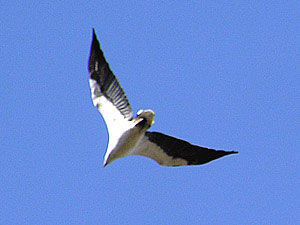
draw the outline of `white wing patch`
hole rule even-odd
[[[123,133],[133,127],[134,125],[133,121],[129,121],[125,119],[124,118],[124,117],[116,107],[100,92],[100,88],[96,81],[92,79],[89,79],[89,82],[91,90],[91,95],[93,102],[94,106],[97,107],[97,108],[103,117],[105,121],[108,131],[109,135],[109,139],[108,150],[110,150],[117,144],[118,140]]]

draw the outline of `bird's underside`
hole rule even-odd
[[[198,165],[206,163],[226,155],[237,153],[236,151],[231,151],[217,150],[193,145],[188,142],[157,132],[147,132],[154,122],[154,112],[151,110],[140,110],[134,119],[132,109],[126,96],[116,77],[111,70],[107,62],[101,49],[94,30],[93,31],[93,37],[88,65],[89,73],[89,81],[93,103],[98,109],[104,118],[109,134],[109,140],[107,149],[104,160],[105,166],[117,159],[131,155],[138,155],[147,157],[152,159],[161,165],[168,166]]]

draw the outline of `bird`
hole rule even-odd
[[[155,161],[160,165],[165,166],[178,166],[199,165],[204,164],[224,156],[239,153],[236,151],[217,150],[205,147],[198,146],[177,138],[158,132],[151,132],[147,130],[154,124],[155,113],[152,109],[143,110],[139,110],[134,118],[131,106],[125,93],[116,77],[105,58],[94,29],[92,31],[92,40],[88,62],[89,82],[93,104],[100,112],[105,121],[109,137],[106,153],[105,153],[103,165],[104,167],[118,159],[131,155],[135,155],[147,157]]]

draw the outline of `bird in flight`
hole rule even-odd
[[[237,153],[236,151],[231,151],[217,150],[194,145],[186,141],[157,132],[152,132],[146,131],[153,125],[155,113],[151,110],[139,110],[135,118],[133,116],[132,110],[128,100],[122,88],[107,62],[101,49],[93,28],[93,38],[91,46],[88,65],[89,75],[89,83],[91,90],[91,95],[94,106],[100,111],[105,121],[109,135],[109,139],[106,153],[104,159],[104,167],[117,159],[132,155],[144,156],[153,159],[159,164],[165,166],[174,166],[197,165],[204,164],[221,157],[232,154]]]

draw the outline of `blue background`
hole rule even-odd
[[[1,79],[0,86],[0,145],[0,224],[295,224],[300,223],[300,170],[299,162],[300,136],[300,6],[298,1],[163,1],[48,1],[1,1],[0,14]],[[213,148],[239,151],[238,155],[228,156],[202,166],[170,168],[157,165],[154,161],[141,157],[129,157],[116,161],[104,169],[102,165],[108,138],[104,121],[92,104],[88,82],[87,63],[94,26],[106,57],[127,95],[135,114],[140,109],[153,109],[156,113],[156,122],[150,131],[158,131],[187,140],[192,143]]]

